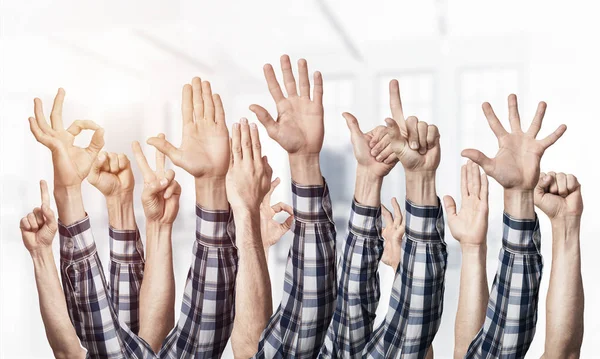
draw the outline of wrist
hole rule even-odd
[[[512,189],[504,189],[504,211],[510,216],[516,219],[534,220],[535,218],[533,192],[532,190]]]
[[[227,198],[225,183],[226,181],[224,176],[217,176],[215,177],[205,178],[199,177],[195,178],[196,203],[203,208],[210,210],[228,210],[229,206]]]
[[[436,206],[439,204],[436,192],[436,187],[435,183],[436,173],[435,171],[408,171],[405,173],[406,183],[406,196],[408,200],[417,205]]]
[[[172,230],[173,224],[171,223],[163,223],[159,221],[153,220],[147,222],[146,227],[146,234],[148,238],[153,237],[155,238],[166,234],[170,235]]]
[[[57,207],[58,215],[60,222],[67,226],[85,218],[86,214],[84,209],[81,190],[81,185],[76,185],[72,186],[55,186],[53,191]]]
[[[319,153],[314,154],[290,154],[289,159],[292,181],[301,185],[323,185],[323,180],[320,168],[320,162]]]
[[[43,266],[48,265],[50,260],[54,261],[54,258],[51,245],[46,247],[42,247],[37,249],[30,252],[30,254],[34,263],[34,265],[39,266]]]
[[[247,208],[239,208],[237,209],[233,209],[233,214],[235,222],[236,230],[240,235],[236,235],[236,244],[238,248],[248,248],[259,249],[262,251],[268,250],[269,247],[265,247],[261,237],[260,222],[260,217],[258,208],[254,211]]]
[[[481,257],[485,258],[487,254],[487,244],[485,243],[480,244],[464,243],[460,243],[461,250],[463,257],[468,256],[477,258],[481,258]]]
[[[362,166],[358,166],[357,169],[354,197],[357,202],[362,205],[374,207],[380,206],[381,189],[383,180],[383,177],[373,173],[367,168]]]
[[[108,210],[109,225],[115,229],[120,230],[133,230],[137,229],[134,212],[133,193],[129,192],[124,194],[106,197],[107,208]]]

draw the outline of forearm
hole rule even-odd
[[[383,178],[374,174],[367,169],[361,166],[357,168],[354,196],[355,200],[361,205],[373,207],[379,207],[381,203],[380,201]]]
[[[228,204],[225,186],[225,178],[196,178],[195,183],[196,203],[201,207],[208,210],[228,210],[230,205]]]
[[[455,323],[455,341],[454,358],[463,358],[466,353],[471,342],[483,324],[485,318],[486,308],[489,297],[486,269],[486,264],[487,246],[485,244],[476,246],[468,245],[461,245],[462,261],[460,277],[460,284],[458,308]]]
[[[148,342],[157,353],[164,339],[174,325],[174,309],[175,287],[173,267],[171,235],[172,231],[172,225],[167,225],[154,222],[148,222],[146,231],[147,255],[144,278],[140,291],[140,336]]]
[[[435,171],[425,171],[423,172],[406,172],[405,176],[406,182],[406,199],[413,203],[420,206],[438,206],[438,199],[436,191],[436,186],[435,179],[436,175]]]
[[[74,328],[69,318],[65,298],[60,283],[53,255],[51,249],[32,255],[37,289],[38,290],[39,302],[42,319],[44,323],[47,338],[56,358],[85,358],[85,351],[81,346]]]
[[[85,218],[86,214],[83,204],[81,189],[81,185],[71,187],[54,187],[54,196],[56,201],[59,220],[65,225],[68,226]]]
[[[119,230],[136,230],[137,228],[135,217],[133,199],[133,193],[128,193],[123,195],[117,196],[106,197],[106,200],[108,212],[109,225],[113,228]]]
[[[549,287],[546,303],[546,331],[545,358],[574,358],[579,356],[584,330],[584,296],[581,273],[580,244],[579,240],[580,230],[580,218],[570,218],[552,220],[553,245],[552,264]]]
[[[260,336],[266,326],[272,311],[271,287],[264,249],[260,235],[260,219],[257,210],[253,212],[247,211],[241,211],[233,212],[236,224],[236,235],[239,258],[236,290],[235,297],[236,313],[232,337],[232,347],[236,358],[248,358],[256,353]]]
[[[319,154],[303,155],[295,154],[289,156],[289,159],[292,181],[301,185],[312,185],[323,186],[323,179],[320,167],[320,163]]]

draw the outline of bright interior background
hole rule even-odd
[[[596,217],[600,216],[596,138],[599,127],[595,105],[600,95],[600,57],[597,44],[600,30],[595,3],[583,1],[559,2],[510,0],[496,3],[471,0],[371,1],[313,0],[300,2],[262,1],[114,1],[92,2],[3,0],[0,12],[2,69],[1,136],[1,323],[0,356],[4,358],[45,358],[51,356],[39,313],[31,261],[22,244],[17,221],[39,203],[38,179],[53,180],[49,151],[34,141],[26,121],[33,113],[33,97],[41,97],[47,114],[58,86],[66,89],[64,120],[67,125],[74,119],[93,119],[106,129],[106,150],[131,154],[130,141],[142,141],[162,130],[177,145],[181,139],[180,95],[182,85],[197,76],[210,80],[223,99],[229,124],[243,116],[256,120],[247,107],[255,102],[275,111],[262,74],[262,64],[270,62],[279,70],[279,56],[285,52],[295,60],[305,56],[311,70],[322,70],[325,83],[326,138],[322,156],[323,171],[331,187],[340,243],[345,234],[354,180],[354,160],[342,110],[356,114],[364,131],[382,123],[389,114],[387,86],[390,79],[399,78],[406,113],[439,126],[442,137],[443,157],[438,176],[439,194],[459,195],[460,149],[474,146],[493,156],[497,145],[480,108],[482,101],[490,101],[501,119],[507,121],[506,98],[511,91],[518,95],[523,125],[527,126],[540,99],[549,104],[541,136],[547,135],[561,123],[569,125],[565,136],[545,154],[541,169],[575,173],[583,185],[586,206],[582,231],[582,268],[586,296],[585,335],[582,358],[598,357],[595,341],[600,338],[600,289],[596,278],[600,268]],[[174,236],[177,298],[181,298],[194,238],[193,182],[188,174],[177,169],[177,177],[185,190]],[[436,358],[450,358],[453,350],[453,331],[458,295],[460,251],[447,230],[449,257],[443,322],[434,343]],[[105,268],[108,260],[107,216],[102,195],[87,183],[83,192]],[[548,220],[541,214],[545,268],[540,296],[538,330],[529,355],[539,358],[544,348],[545,302],[551,265],[551,240]],[[492,181],[488,265],[489,282],[493,280],[501,239],[502,189]],[[283,180],[272,201],[290,201],[289,174],[285,153],[263,133],[263,142],[276,174]],[[291,239],[287,236],[271,251],[270,264],[274,303],[281,299],[284,263]],[[387,204],[392,196],[404,197],[403,172],[399,165],[386,179],[382,199]],[[381,266],[382,295],[379,315],[385,312],[393,279],[392,269]],[[137,205],[138,226],[144,231],[143,210]],[[137,182],[136,195],[141,191],[142,177],[134,164]],[[223,357],[232,358],[229,348]],[[154,152],[146,145],[147,156]]]

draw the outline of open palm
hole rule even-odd
[[[484,103],[482,107],[491,128],[498,140],[499,150],[494,158],[489,158],[480,151],[473,149],[467,149],[462,152],[462,156],[469,158],[481,166],[486,173],[493,178],[506,189],[517,188],[515,189],[531,190],[535,187],[539,179],[541,159],[546,149],[556,142],[566,131],[566,125],[561,125],[551,134],[542,140],[535,140],[541,127],[547,104],[540,102],[533,120],[527,132],[522,132],[516,96],[512,94],[508,97],[509,117],[512,132],[507,132],[500,122],[489,103]]]
[[[322,148],[324,136],[323,107],[322,101],[323,89],[322,75],[318,72],[314,73],[313,98],[310,97],[310,85],[306,60],[300,59],[298,63],[299,79],[299,95],[288,55],[282,55],[281,64],[286,90],[288,97],[284,96],[271,65],[264,65],[264,73],[271,94],[276,104],[278,115],[275,121],[267,110],[258,105],[250,105],[250,110],[254,112],[259,120],[265,127],[269,136],[277,142],[290,154],[318,154]]]

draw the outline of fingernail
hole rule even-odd
[[[166,178],[164,178],[160,180],[160,185],[163,186],[167,185],[168,181]]]
[[[257,127],[258,126],[254,123],[251,123],[250,126],[252,129],[256,129]]]
[[[104,161],[106,158],[107,157],[103,154],[100,154],[98,157],[99,161]]]
[[[381,160],[381,156],[377,156],[376,159],[376,160],[380,162]]]
[[[410,145],[411,149],[415,150],[418,149],[418,143],[416,141],[412,141]]]
[[[234,123],[233,126],[234,128],[238,128],[239,127],[239,123]]]
[[[247,124],[248,120],[245,118],[241,118],[241,123],[246,124]]]

